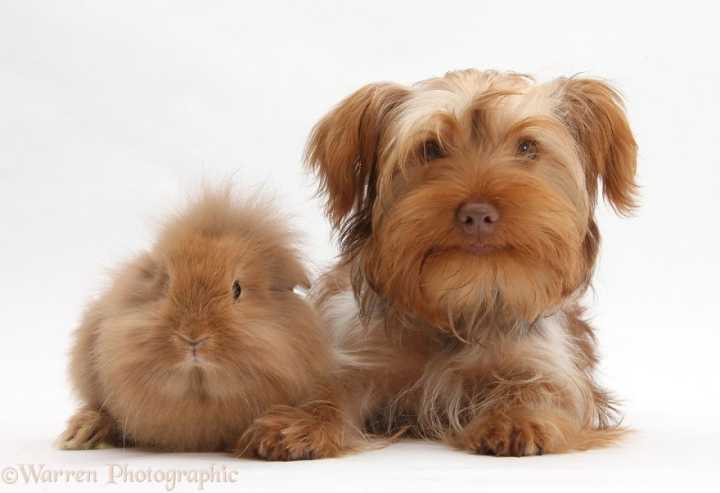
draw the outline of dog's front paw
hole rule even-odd
[[[65,430],[56,441],[56,446],[61,449],[66,450],[85,450],[97,448],[106,444],[112,433],[113,427],[113,420],[109,415],[102,411],[88,408],[84,408],[71,417]]]
[[[338,457],[344,450],[344,424],[338,409],[327,402],[300,407],[282,406],[273,406],[265,416],[257,418],[248,430],[238,442],[236,448],[236,456],[252,456],[268,460],[283,461]]]
[[[537,418],[530,414],[511,416],[504,414],[492,414],[487,416],[478,416],[454,439],[455,444],[461,448],[480,454],[502,456],[513,456],[517,457],[539,455],[548,452],[554,452],[558,443],[565,442],[561,428],[545,418]]]

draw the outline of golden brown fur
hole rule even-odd
[[[274,404],[293,405],[303,400],[317,380],[327,373],[330,360],[328,340],[318,329],[318,319],[312,307],[292,290],[297,286],[309,287],[307,275],[296,250],[294,236],[268,204],[261,201],[239,202],[228,189],[206,192],[200,200],[166,224],[153,248],[119,269],[105,293],[89,307],[75,337],[70,366],[72,382],[83,404],[58,442],[65,449],[90,449],[104,442],[117,446],[132,445],[179,451],[208,451],[241,449],[240,439],[253,419]],[[193,349],[188,341],[202,341]]]
[[[403,430],[475,452],[502,455],[528,455],[588,448],[612,443],[620,435],[611,398],[592,379],[597,360],[593,331],[583,319],[578,299],[589,286],[600,239],[594,216],[598,180],[607,199],[622,214],[634,207],[636,146],[617,92],[602,81],[578,78],[560,79],[541,84],[519,74],[465,70],[409,86],[390,83],[370,84],[347,98],[318,123],[309,139],[307,163],[317,174],[327,201],[327,213],[341,239],[342,261],[322,278],[312,295],[334,340],[337,365],[333,383],[315,397],[336,410],[323,420],[307,421],[308,407],[271,412],[253,426],[257,454],[270,459],[332,456],[363,445],[360,431],[390,434]],[[491,204],[501,215],[491,235],[470,238],[457,219],[460,208],[471,201]],[[302,438],[302,454],[283,432],[287,428]]]

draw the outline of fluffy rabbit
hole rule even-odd
[[[317,317],[310,305],[293,291],[296,286],[308,287],[308,278],[293,243],[295,239],[274,211],[262,202],[238,203],[229,190],[206,192],[200,200],[166,224],[152,250],[135,258],[117,272],[108,290],[88,308],[74,341],[70,366],[71,380],[84,405],[70,420],[57,445],[64,449],[91,449],[103,444],[118,446],[137,446],[176,451],[205,451],[236,450],[241,436],[255,418],[273,404],[296,404],[325,372],[330,360],[329,345],[319,328]]]

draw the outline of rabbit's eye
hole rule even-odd
[[[242,293],[242,288],[238,280],[234,281],[232,287],[232,292],[233,298],[236,302],[239,299]]]

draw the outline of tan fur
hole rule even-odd
[[[67,449],[93,448],[103,442],[118,446],[132,445],[179,451],[233,450],[253,419],[273,405],[298,404],[327,372],[330,362],[328,339],[318,329],[318,319],[312,307],[292,290],[297,286],[308,286],[308,276],[299,259],[295,238],[269,204],[259,201],[238,201],[228,189],[206,192],[200,200],[166,224],[153,248],[119,269],[106,292],[89,307],[75,338],[70,367],[72,382],[84,406],[71,420],[58,445]],[[197,348],[195,360],[186,339],[205,339]],[[241,294],[236,300],[232,289],[235,281],[240,282]]]
[[[360,437],[353,429],[389,435],[402,431],[446,442],[469,451],[502,455],[524,455],[582,449],[613,443],[621,434],[610,396],[593,381],[596,358],[594,337],[577,302],[590,283],[600,238],[594,218],[597,184],[601,180],[605,196],[618,211],[628,213],[634,205],[636,147],[617,92],[602,81],[578,78],[561,79],[541,84],[524,75],[466,69],[410,86],[386,83],[366,86],[339,104],[315,127],[308,144],[308,166],[318,174],[327,202],[327,212],[341,239],[342,261],[322,278],[312,295],[334,339],[337,365],[332,389],[317,397],[343,412],[313,423],[285,409],[262,419],[274,424],[255,436],[258,455],[268,458],[298,458],[290,451],[298,447],[283,430],[302,437],[302,457],[323,457],[358,447]],[[490,201],[500,212],[501,218],[482,255],[471,250],[470,240],[455,223],[456,210],[469,201]],[[519,153],[521,142],[532,141],[533,155]],[[322,436],[316,448],[311,437]]]

